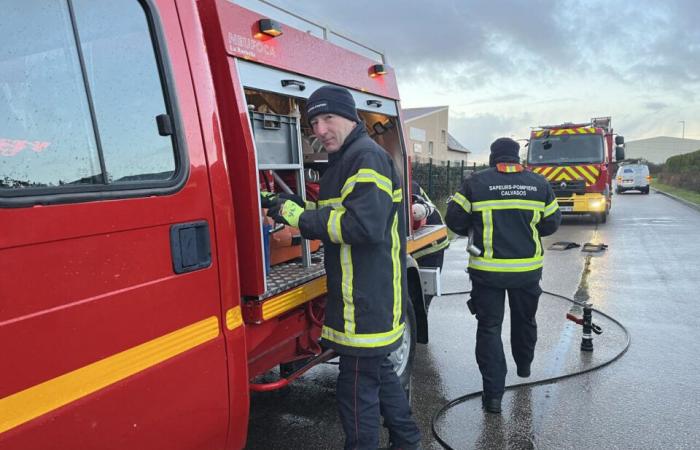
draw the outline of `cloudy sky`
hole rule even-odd
[[[450,118],[449,131],[478,157],[486,153],[489,142],[500,136],[527,137],[531,126],[569,121],[582,122],[596,116],[612,116],[614,130],[630,140],[659,136],[681,137],[685,120],[685,137],[700,139],[700,4],[695,0],[672,0],[668,1],[536,0],[505,1],[491,0],[324,0],[271,0],[276,4],[326,24],[367,44],[384,50],[390,63],[396,70],[403,107],[449,105]]]

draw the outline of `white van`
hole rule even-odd
[[[634,164],[627,164],[621,165],[618,169],[616,179],[616,193],[622,193],[631,190],[637,190],[645,194],[649,194],[649,186],[651,178],[649,174],[649,167],[645,164],[638,163]]]

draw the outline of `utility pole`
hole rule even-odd
[[[682,124],[682,139],[684,139],[685,129],[685,120],[683,120],[678,122]]]

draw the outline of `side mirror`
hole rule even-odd
[[[625,159],[625,154],[624,147],[620,146],[616,146],[615,151],[615,157],[616,161],[621,161]]]
[[[624,137],[622,136],[619,135],[615,136],[615,144],[618,146],[620,146],[624,144]]]

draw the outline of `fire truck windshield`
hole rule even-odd
[[[596,134],[582,134],[570,135],[560,135],[536,138],[531,140],[528,153],[528,163],[533,164],[553,164],[576,163],[600,163],[604,161],[604,157],[603,136]]]

